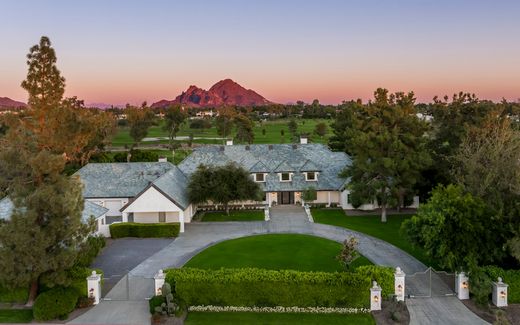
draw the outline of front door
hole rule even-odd
[[[279,204],[294,204],[294,192],[285,191],[283,192],[278,192],[278,200]]]

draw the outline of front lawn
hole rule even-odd
[[[326,324],[330,325],[339,324],[376,324],[371,314],[317,314],[295,313],[264,313],[242,312],[190,312],[184,324],[195,325],[210,324],[214,325],[241,324],[241,325],[248,324],[254,325],[255,324],[277,324],[281,325],[290,324]]]
[[[0,323],[30,323],[33,319],[33,314],[32,309],[0,309]]]
[[[195,268],[209,269],[232,268],[241,268],[250,267],[277,270],[290,269],[302,271],[320,271],[331,272],[343,270],[341,264],[335,259],[342,247],[339,243],[318,237],[296,234],[272,234],[270,235],[261,235],[229,240],[208,248],[191,259],[185,266]],[[373,264],[362,256],[353,263],[353,267]]]
[[[413,246],[407,239],[400,235],[400,228],[403,221],[412,217],[412,215],[388,215],[386,224],[380,221],[380,215],[348,216],[342,209],[312,209],[312,215],[315,222],[343,227],[370,235],[388,242],[405,251],[427,265],[436,267],[436,264],[428,257],[423,249]]]
[[[234,221],[263,221],[265,217],[263,210],[239,210],[237,211],[230,211],[228,216],[225,212],[205,212],[202,217],[201,221],[206,222],[211,222]]]

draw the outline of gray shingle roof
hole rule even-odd
[[[260,161],[259,161],[248,170],[252,173],[263,173],[270,172],[270,170]]]
[[[273,171],[277,173],[282,172],[292,172],[297,171],[297,169],[289,164],[287,161],[282,161]]]
[[[84,185],[83,196],[86,198],[112,198],[124,197],[128,198],[133,197],[140,193],[144,188],[174,167],[170,162],[137,162],[135,163],[90,163],[78,171],[75,175],[79,175],[81,180]]]
[[[352,162],[350,157],[343,152],[333,152],[323,144],[299,144],[295,146],[291,144],[280,144],[278,145],[249,145],[249,151],[242,145],[225,146],[223,151],[219,146],[209,146],[199,147],[178,166],[183,173],[189,177],[200,164],[221,166],[229,162],[236,162],[250,172],[260,161],[269,171],[265,183],[260,183],[265,191],[300,191],[312,186],[318,190],[340,190],[347,181],[337,175]],[[291,182],[280,182],[278,174],[274,171],[282,164],[295,171]],[[305,165],[312,163],[320,172],[317,181],[306,181],[302,171]]]
[[[166,194],[179,206],[183,209],[186,209],[190,203],[187,196],[187,188],[188,178],[174,165],[173,168],[162,176],[153,182],[156,187]]]
[[[310,160],[307,160],[300,169],[301,172],[315,172],[320,171],[320,167],[319,167],[314,163]]]
[[[101,216],[105,214],[109,210],[104,207],[98,205],[92,202],[85,200],[84,203],[84,208],[82,212],[82,220],[85,222],[89,220],[92,215],[96,219]],[[3,198],[5,199],[0,200],[0,219],[5,220],[10,220],[12,214],[15,208],[12,200],[7,197]]]

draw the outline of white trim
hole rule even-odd
[[[317,182],[318,180],[318,176],[319,172],[304,172],[305,176],[305,180],[309,182]],[[309,179],[309,173],[313,173],[314,174],[314,178],[313,179]]]
[[[253,176],[255,182],[260,183],[265,183],[266,181],[267,173],[254,173]],[[258,174],[259,175],[263,175],[263,180],[261,181],[257,179]]]
[[[291,182],[292,180],[293,173],[289,172],[282,172],[278,173],[279,175],[279,181],[282,182]],[[282,174],[288,174],[289,176],[289,180],[283,180],[282,178]]]

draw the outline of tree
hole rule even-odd
[[[351,263],[361,255],[357,252],[358,241],[356,238],[352,237],[348,238],[350,239],[345,239],[342,246],[342,249],[336,259],[339,260],[346,270],[349,270],[350,268]]]
[[[480,127],[468,127],[466,134],[453,158],[453,174],[456,181],[468,192],[484,201],[493,212],[491,216],[495,223],[502,225],[495,233],[494,243],[499,247],[503,247],[507,243],[513,256],[520,260],[520,206],[517,202],[520,202],[520,131],[513,128],[511,119],[505,116],[501,110],[494,110],[482,122]]]
[[[91,129],[98,130],[97,126],[93,126],[90,111],[82,111],[82,102],[74,98],[62,101],[64,89],[64,81],[55,65],[56,57],[47,37],[42,37],[40,44],[31,48],[28,62],[29,68],[27,78],[21,85],[29,92],[30,108],[23,114],[12,120],[5,136],[0,139],[0,188],[13,203],[15,208],[10,220],[0,227],[0,283],[11,288],[30,285],[29,306],[33,302],[38,291],[39,280],[43,275],[49,280],[48,285],[67,285],[67,270],[73,266],[84,245],[86,237],[93,229],[93,223],[84,224],[81,217],[83,206],[82,189],[80,181],[65,174],[67,164],[82,160],[93,147],[101,143],[105,134],[93,135]]]
[[[169,139],[170,145],[170,149],[173,149],[173,144],[177,134],[180,129],[180,127],[187,117],[187,115],[182,111],[180,107],[176,106],[169,106],[166,110],[165,117],[164,115],[165,123],[163,129],[168,132]]]
[[[333,134],[329,139],[329,146],[332,150],[337,151],[341,151],[345,152],[350,155],[351,153],[350,133],[352,128],[354,127],[353,123],[355,116],[356,112],[363,112],[361,99],[357,101],[344,101],[340,106],[340,110],[331,126]]]
[[[446,186],[440,185],[432,191],[432,195],[427,203],[420,206],[417,215],[402,223],[401,231],[416,246],[423,247],[428,255],[439,263],[440,267],[450,270],[471,270],[476,266],[492,262],[503,254],[501,247],[496,247],[495,238],[493,231],[496,227],[485,202],[469,193],[465,193],[462,187],[457,185],[450,185]]]
[[[317,192],[315,188],[313,187],[307,187],[302,193],[302,198],[304,201],[305,202],[312,202],[316,200],[317,198]]]
[[[203,165],[199,166],[195,172],[190,177],[188,184],[188,197],[191,202],[198,203],[205,203],[210,201],[216,204],[222,204],[227,214],[229,214],[229,202],[235,201],[252,200],[260,201],[262,198],[262,193],[258,184],[251,179],[249,172],[234,163],[229,163],[223,166],[212,166],[208,167]]]
[[[314,133],[321,137],[321,138],[327,134],[328,130],[327,124],[323,122],[319,122],[321,123],[316,124],[314,131]]]
[[[59,106],[63,97],[65,89],[65,80],[61,75],[56,65],[57,59],[55,52],[48,37],[42,36],[38,45],[34,45],[27,56],[27,63],[29,67],[27,77],[27,79],[23,81],[21,85],[29,94],[28,105],[32,108],[38,108],[39,113],[40,125],[44,126],[43,120],[47,112],[54,107]]]
[[[293,138],[296,138],[298,129],[298,126],[295,120],[293,119],[291,119],[288,124],[288,128],[289,132]]]
[[[217,116],[215,124],[216,124],[217,132],[220,136],[224,138],[228,137],[231,133],[233,129],[233,121],[234,117],[236,114],[233,108],[229,107],[224,107],[219,111],[219,115]]]
[[[254,136],[253,127],[254,126],[253,121],[246,116],[242,114],[238,114],[240,115],[235,116],[234,120],[236,127],[237,132],[236,135],[236,140],[240,142],[243,142],[251,144],[254,140]]]
[[[126,109],[127,118],[130,128],[130,135],[134,141],[134,145],[137,145],[142,139],[146,137],[148,133],[148,129],[152,126],[155,117],[152,111],[147,108],[142,108],[130,107]]]
[[[403,197],[407,192],[412,191],[414,185],[420,176],[421,170],[428,166],[430,162],[430,158],[425,146],[424,134],[426,130],[426,125],[416,117],[414,105],[415,100],[413,92],[406,94],[400,92],[389,95],[387,89],[378,89],[374,94],[376,99],[367,105],[356,106],[359,110],[355,112],[352,126],[347,132],[351,146],[352,164],[346,168],[342,175],[350,178],[349,189],[353,195],[368,202],[376,200],[381,208],[381,221],[386,223],[386,210],[389,205],[404,201]]]

